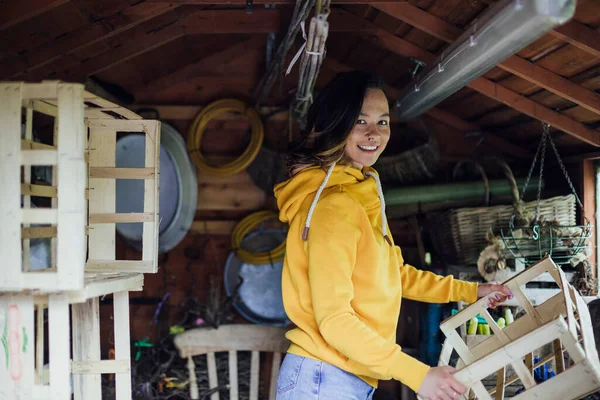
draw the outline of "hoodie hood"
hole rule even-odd
[[[385,214],[385,202],[380,181],[378,175],[374,169],[366,167],[362,170],[348,166],[333,164],[326,172],[318,167],[310,167],[303,170],[290,179],[275,186],[274,192],[280,212],[279,219],[285,223],[289,223],[297,214],[308,197],[313,198],[304,226],[303,239],[306,240],[313,212],[323,191],[336,187],[341,191],[345,190],[358,200],[367,211],[376,208],[381,208],[382,228],[382,234],[391,245],[391,242],[387,234],[387,220]]]

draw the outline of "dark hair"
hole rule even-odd
[[[287,164],[288,174],[292,175],[296,169],[314,166],[327,169],[332,163],[345,163],[344,151],[348,137],[355,125],[363,105],[363,100],[368,89],[383,89],[384,85],[383,79],[377,74],[366,71],[352,71],[337,74],[320,92],[311,106],[307,114],[306,124],[299,139],[290,143]]]

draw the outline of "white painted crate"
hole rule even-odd
[[[513,292],[518,303],[525,310],[525,314],[501,330],[487,310],[488,297],[483,298],[442,322],[441,329],[446,337],[440,357],[439,365],[448,365],[454,350],[459,356],[455,378],[473,390],[479,400],[492,400],[491,394],[502,393],[498,398],[502,398],[505,385],[518,379],[525,386],[525,391],[512,398],[521,400],[542,398],[567,400],[576,399],[600,389],[600,366],[589,311],[584,300],[567,281],[565,274],[550,258],[546,258],[505,282]],[[559,293],[536,306],[532,305],[522,290],[525,284],[546,273],[549,274],[561,288]],[[493,332],[487,339],[469,346],[456,330],[478,314],[484,317]],[[533,377],[533,368],[554,361],[556,376],[541,383],[536,383]],[[549,344],[556,350],[538,365],[531,365],[531,353]],[[495,373],[499,378],[496,387],[489,390],[482,385],[482,380]],[[516,373],[516,377],[508,377],[505,373],[509,364]]]
[[[34,295],[30,293],[0,294],[0,357],[0,399],[29,400],[71,400],[71,380],[75,400],[102,400],[101,374],[115,374],[117,400],[130,400],[132,395],[131,380],[129,310],[129,291],[143,289],[143,274],[98,274],[87,273],[85,290],[43,295]],[[100,341],[99,297],[113,293],[115,360],[101,360]],[[49,369],[44,368],[44,342],[49,342]],[[48,308],[48,336],[45,337],[44,308]],[[37,312],[37,317],[34,325],[34,307]]]
[[[3,192],[0,198],[0,252],[3,260],[1,269],[0,292],[27,290],[54,291],[84,289],[84,272],[131,272],[153,273],[157,271],[159,154],[160,146],[160,121],[142,120],[139,115],[87,92],[81,84],[48,81],[43,83],[0,82],[0,183]],[[146,162],[144,168],[115,168],[115,147],[117,132],[138,132],[146,135]],[[116,230],[114,225],[119,222],[143,222],[143,253],[140,261],[116,260]],[[117,179],[144,179],[144,212],[137,214],[115,214],[115,185]],[[30,271],[30,239],[51,238],[52,263],[48,270]],[[44,114],[54,119],[54,142],[51,146],[32,141],[33,112]],[[31,165],[52,167],[52,186],[31,184]],[[30,208],[30,197],[50,198],[50,208]],[[23,122],[25,126],[25,139],[21,135]]]

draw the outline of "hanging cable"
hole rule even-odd
[[[190,127],[187,138],[187,148],[191,158],[200,171],[213,176],[224,177],[234,175],[246,169],[256,157],[261,147],[264,137],[264,127],[260,116],[256,110],[247,106],[244,102],[234,99],[223,99],[214,102],[205,107],[195,118]],[[250,121],[251,129],[251,136],[249,144],[242,154],[234,160],[221,166],[210,166],[201,151],[201,143],[203,134],[210,120],[228,112],[232,112],[239,113],[248,117]]]
[[[245,262],[252,264],[267,264],[277,262],[284,259],[285,249],[285,240],[272,250],[260,252],[253,252],[243,249],[241,245],[243,240],[251,231],[268,221],[278,220],[277,213],[270,211],[260,211],[251,214],[239,222],[234,229],[232,236],[232,247],[240,259]]]

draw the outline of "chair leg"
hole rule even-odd
[[[197,383],[197,379],[195,369],[195,364],[193,359],[190,355],[188,358],[187,365],[189,374],[190,396],[191,400],[199,400],[199,389]]]

